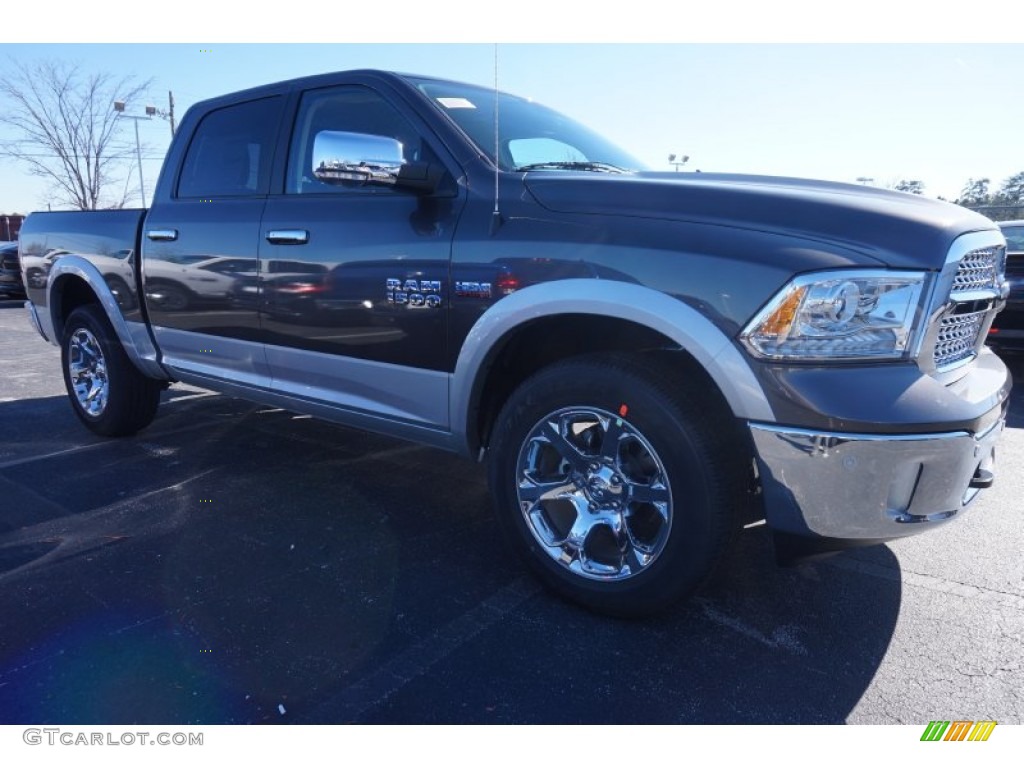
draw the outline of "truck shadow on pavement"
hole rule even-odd
[[[0,455],[0,614],[9,617],[0,633],[0,723],[225,723],[248,722],[487,723],[842,723],[868,687],[889,647],[902,600],[897,558],[884,546],[790,569],[778,569],[765,528],[747,528],[716,579],[700,595],[651,620],[628,622],[599,617],[545,593],[500,542],[480,467],[452,456],[214,395],[183,393],[172,387],[155,424],[135,438],[100,442],[80,429],[63,397],[0,403],[0,423],[20,425],[19,440]]]

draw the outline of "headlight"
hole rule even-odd
[[[912,345],[919,302],[926,277],[924,273],[867,271],[860,270],[821,273],[799,276],[786,285],[743,331],[741,338],[750,351],[760,357],[795,360],[875,359],[892,359],[905,357]]]

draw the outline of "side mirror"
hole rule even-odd
[[[402,144],[393,138],[366,134],[338,131],[320,131],[315,135],[311,171],[313,176],[322,183],[345,186],[395,186],[423,192],[434,191],[441,176],[440,169],[425,163],[405,164]]]

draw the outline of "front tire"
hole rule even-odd
[[[603,613],[621,616],[640,616],[657,612],[694,591],[707,579],[737,530],[748,481],[743,467],[750,466],[727,409],[706,394],[688,389],[694,385],[652,356],[607,354],[572,359],[544,369],[522,384],[504,405],[494,430],[489,478],[500,522],[506,537],[547,585],[566,598]]]
[[[104,312],[98,305],[90,304],[76,308],[66,320],[62,342],[62,366],[65,384],[75,415],[94,433],[105,436],[123,436],[133,434],[151,423],[156,413],[162,387],[160,382],[143,375],[130,361]]]

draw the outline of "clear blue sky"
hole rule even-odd
[[[1024,167],[1024,45],[852,44],[686,44],[503,44],[499,46],[499,82],[501,89],[534,99],[585,122],[654,167],[668,170],[668,153],[689,154],[688,169],[811,177],[848,181],[870,176],[883,185],[903,178],[923,180],[927,194],[954,198],[969,177],[990,177],[993,188]],[[193,44],[4,44],[0,63],[56,58],[78,62],[83,69],[154,78],[149,103],[166,110],[168,89],[174,92],[179,116],[194,101],[246,87],[307,74],[369,66],[492,84],[494,49],[491,44],[275,44],[253,45],[197,43]],[[6,158],[0,157],[0,213],[45,208],[46,187]],[[147,191],[151,193],[169,137],[168,125],[159,120],[139,125],[143,141],[150,146],[144,166]],[[135,144],[130,124],[126,124],[122,140]]]

